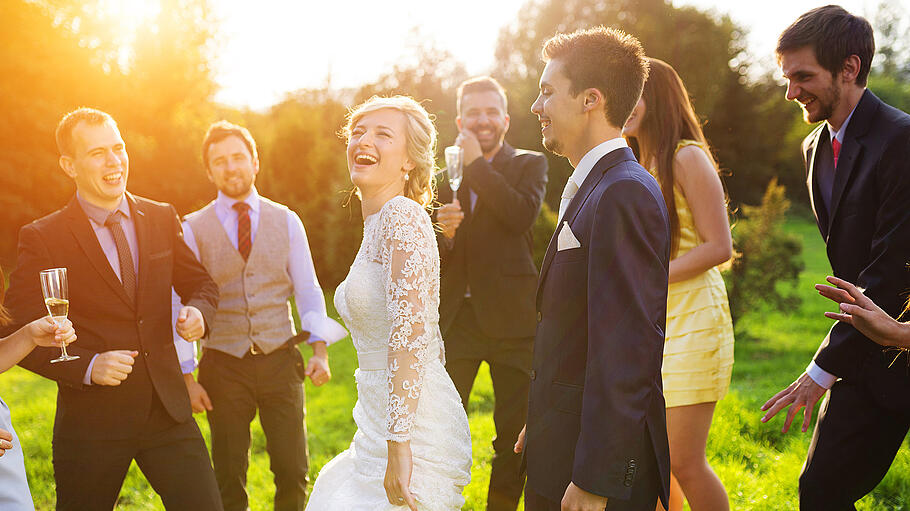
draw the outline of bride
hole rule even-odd
[[[411,97],[374,97],[352,110],[342,131],[348,140],[347,159],[351,178],[360,195],[364,220],[363,241],[346,279],[337,287],[334,304],[351,332],[360,365],[355,375],[359,397],[352,414],[358,428],[348,449],[322,467],[306,509],[314,511],[339,510],[373,511],[409,508],[414,511],[460,510],[463,504],[462,489],[470,480],[471,448],[467,418],[455,388],[443,366],[444,352],[438,324],[439,282],[439,260],[433,227],[426,209],[432,200],[436,130],[427,112]]]

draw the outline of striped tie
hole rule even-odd
[[[238,214],[238,250],[245,261],[248,259],[251,249],[251,225],[249,213],[250,207],[246,202],[238,202],[233,205]]]
[[[130,248],[121,225],[121,212],[118,210],[112,213],[104,223],[110,230],[117,250],[120,269],[120,279],[127,295],[131,299],[135,301],[136,295],[136,275]]]

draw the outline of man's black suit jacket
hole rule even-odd
[[[104,254],[87,217],[75,197],[62,209],[23,227],[19,234],[18,266],[12,274],[6,302],[17,326],[47,314],[39,281],[39,270],[57,267],[67,267],[70,303],[69,314],[79,339],[67,348],[78,360],[51,364],[50,360],[60,355],[59,348],[37,348],[21,362],[22,366],[59,383],[54,433],[55,439],[116,439],[133,438],[147,420],[155,394],[175,421],[183,422],[193,417],[174,345],[171,320],[171,286],[187,304],[199,308],[208,324],[213,320],[218,298],[218,288],[184,242],[176,211],[171,206],[126,194],[138,241],[138,283],[135,304],[127,295]],[[118,386],[84,385],[83,378],[93,355],[110,350],[135,350],[139,352],[130,375]]]
[[[830,151],[830,143],[821,137],[830,137],[826,123],[821,123],[803,142],[810,198],[834,275],[865,288],[865,293],[893,317],[901,313],[910,285],[910,275],[907,264],[910,259],[910,116],[884,103],[867,89],[857,105],[847,126],[835,174],[830,212],[821,201],[816,169],[819,161],[816,148],[823,147]],[[904,357],[888,368],[894,356],[882,352],[881,348],[848,324],[836,323],[816,354],[815,361],[819,367],[841,378],[866,382],[879,403],[889,409],[907,410],[910,406],[910,378]]]
[[[464,178],[458,197],[465,216],[452,241],[439,234],[441,258],[440,307],[440,326],[444,337],[462,304],[466,288],[470,285],[471,299],[478,323],[484,334],[494,338],[532,338],[536,327],[534,299],[538,272],[533,260],[533,243],[532,232],[546,189],[548,164],[545,156],[537,152],[516,149],[504,143],[491,162],[479,157],[464,169]],[[439,178],[438,201],[450,204],[453,194],[443,173]],[[471,209],[469,189],[477,194],[476,204]]]
[[[549,245],[541,272],[537,298],[538,313],[526,438],[527,487],[535,493],[559,503],[570,481],[585,491],[614,499],[630,500],[637,473],[647,464],[658,464],[651,472],[660,474],[661,499],[666,503],[669,481],[669,453],[661,375],[666,310],[670,240],[668,217],[658,182],[635,161],[632,151],[622,147],[603,156],[594,166],[566,210]],[[557,251],[560,233],[566,221],[581,247]]]

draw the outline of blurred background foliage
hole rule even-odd
[[[258,142],[262,166],[258,184],[261,193],[298,211],[307,229],[321,283],[331,289],[343,278],[359,243],[362,222],[356,198],[350,197],[343,142],[337,136],[348,107],[374,94],[400,93],[415,96],[436,116],[441,148],[452,143],[455,135],[455,88],[467,75],[464,65],[415,30],[411,52],[385,74],[357,89],[310,89],[293,92],[264,112],[228,108],[213,101],[217,86],[211,65],[219,47],[219,26],[209,13],[209,0],[160,0],[155,16],[135,33],[123,34],[100,0],[4,0],[0,26],[0,112],[0,212],[0,263],[7,269],[14,267],[17,232],[21,226],[64,205],[74,188],[58,167],[53,131],[59,117],[82,104],[108,110],[118,121],[131,157],[130,191],[173,204],[185,214],[210,201],[215,194],[202,169],[200,144],[207,125],[221,118],[248,125]],[[784,89],[776,76],[751,72],[744,30],[727,17],[662,0],[529,0],[511,23],[500,30],[493,73],[509,91],[511,126],[507,139],[514,146],[542,151],[537,119],[529,113],[542,64],[539,57],[541,43],[556,32],[602,24],[618,27],[638,36],[648,54],[671,63],[684,79],[724,173],[732,208],[760,203],[770,181],[776,178],[799,212],[808,213],[799,142],[811,128],[802,122],[798,108],[784,100]],[[889,103],[910,111],[910,67],[901,8],[883,1],[872,21],[876,28],[878,52],[869,87]],[[571,170],[565,159],[550,156],[549,208],[556,210],[562,185]],[[555,219],[548,210],[535,228],[537,251],[542,252]]]

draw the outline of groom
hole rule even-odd
[[[567,158],[575,169],[563,192],[558,225],[543,262],[537,294],[537,326],[527,426],[524,449],[527,465],[526,510],[605,510],[637,510],[654,509],[659,495],[666,507],[669,481],[669,456],[661,375],[667,292],[670,236],[667,213],[658,183],[636,160],[619,132],[640,96],[649,68],[638,40],[618,30],[599,27],[551,37],[541,52],[547,63],[540,80],[540,94],[530,110],[540,118],[544,147]]]

